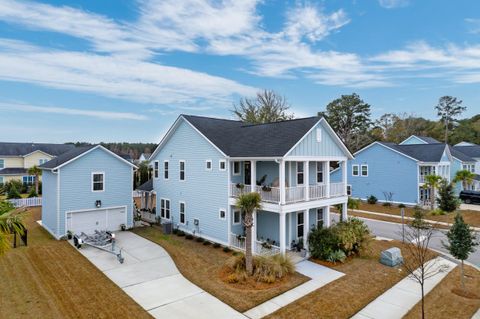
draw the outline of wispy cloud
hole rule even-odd
[[[410,3],[410,1],[408,0],[378,0],[378,1],[380,5],[381,6],[387,9],[390,9],[404,7],[408,6]]]
[[[470,33],[476,34],[480,34],[480,19],[466,18],[465,21],[467,23],[469,30]]]
[[[14,103],[10,103],[0,102],[0,109],[7,111],[37,113],[45,113],[67,115],[92,117],[101,119],[112,120],[137,120],[141,121],[149,119],[146,116],[139,114],[124,112],[113,112],[81,109],[67,108],[61,107],[41,106],[26,104]]]

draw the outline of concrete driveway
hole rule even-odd
[[[162,247],[131,232],[116,232],[117,246],[122,248],[122,254],[126,260],[120,265],[115,256],[91,247],[82,247],[79,251],[107,276],[155,318],[246,318],[243,315],[187,280],[178,270],[170,256]]]

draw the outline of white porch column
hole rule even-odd
[[[228,205],[227,214],[227,242],[230,247],[231,245],[231,227],[233,222],[231,205]]]
[[[346,202],[342,204],[342,213],[341,211],[342,216],[342,220],[345,221],[348,219],[348,203]]]
[[[304,176],[305,194],[305,200],[308,201],[309,201],[310,197],[309,190],[309,161],[305,161],[303,162],[304,168]]]
[[[303,241],[304,247],[308,252],[308,237],[310,229],[309,214],[309,209],[307,209],[303,211],[304,215],[304,232]]]
[[[347,161],[345,160],[341,162],[342,177],[342,181],[344,188],[344,193],[342,194],[346,195],[347,193]]]
[[[281,254],[285,254],[286,250],[286,214],[282,212],[280,212],[279,215],[279,234],[280,248],[280,252]]]
[[[257,234],[257,210],[254,210],[253,214],[253,218],[252,235],[252,251],[254,254],[256,253],[255,248],[256,248]]]
[[[323,223],[324,227],[330,227],[331,222],[330,211],[330,206],[326,206],[323,211]]]
[[[280,196],[280,204],[285,204],[285,162],[282,158],[280,161],[279,168],[279,178]]]
[[[253,160],[251,162],[251,191],[254,192],[256,191],[256,162],[257,161]]]
[[[323,161],[324,182],[326,185],[326,197],[329,198],[330,196],[330,162],[328,161],[324,162]]]

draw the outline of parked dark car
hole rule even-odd
[[[467,191],[462,191],[460,192],[459,197],[463,202],[467,204],[474,203],[480,204],[480,191],[476,191],[466,190]]]

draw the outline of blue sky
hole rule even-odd
[[[411,113],[428,118],[435,118],[433,107],[441,95],[453,95],[463,100],[468,109],[464,116],[471,116],[480,112],[480,1],[388,0],[316,1],[196,0],[28,1],[0,0],[0,135],[4,141],[64,142],[69,141],[106,141],[157,142],[180,113],[231,118],[230,107],[243,96],[253,96],[260,88],[272,89],[286,96],[297,116],[311,116],[324,109],[326,104],[340,95],[356,92],[372,106],[372,116],[376,118],[387,112]]]

